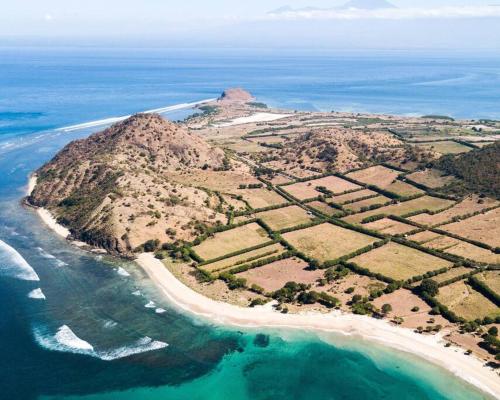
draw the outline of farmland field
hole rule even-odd
[[[256,215],[257,218],[261,218],[272,230],[280,230],[300,225],[311,221],[313,217],[309,215],[307,211],[296,205],[287,207],[258,213]]]
[[[353,203],[345,204],[344,208],[351,211],[358,212],[365,207],[368,207],[376,205],[380,205],[385,204],[391,201],[391,199],[387,197],[381,195],[379,196],[373,197],[368,199],[362,200]]]
[[[477,275],[476,276],[479,280],[483,282],[492,290],[496,293],[500,295],[500,271],[486,271]]]
[[[463,281],[459,281],[447,286],[440,288],[437,298],[441,303],[445,305],[459,316],[469,320],[481,319],[488,316],[493,318],[500,315],[500,309],[493,303],[481,294],[470,287]]]
[[[480,214],[470,218],[454,223],[442,226],[440,229],[458,235],[458,236],[484,243],[493,247],[500,247],[500,207],[484,214]]]
[[[447,272],[438,275],[432,278],[435,282],[440,283],[447,281],[456,277],[462,276],[471,272],[475,270],[474,269],[463,267],[455,267],[457,268],[453,268]]]
[[[425,186],[429,188],[438,188],[450,183],[456,180],[450,176],[444,176],[442,172],[434,169],[427,169],[423,171],[418,171],[406,176],[411,180]]]
[[[441,235],[438,234],[431,231],[424,231],[407,237],[407,239],[414,241],[417,243],[421,244],[429,242],[441,236]]]
[[[425,213],[414,216],[409,218],[410,220],[423,225],[431,226],[450,221],[455,217],[460,217],[493,207],[497,205],[499,201],[489,198],[485,198],[481,199],[477,196],[473,195],[466,198],[451,208],[440,213],[432,215]]]
[[[463,153],[473,150],[469,147],[452,141],[438,141],[440,142],[435,142],[419,143],[418,146],[427,150],[432,150],[439,153],[444,154],[456,154]]]
[[[271,263],[258,268],[255,268],[236,275],[247,279],[248,285],[255,284],[259,285],[267,291],[274,291],[280,289],[288,282],[292,281],[300,283],[312,284],[318,279],[323,277],[325,271],[319,270],[311,271],[307,270],[308,264],[302,260],[295,258],[291,258]]]
[[[332,207],[326,203],[324,202],[319,201],[316,201],[309,203],[306,205],[328,216],[338,215],[340,212],[342,216],[342,211],[339,210]]]
[[[241,195],[250,205],[253,209],[257,209],[287,203],[287,200],[277,193],[271,190],[264,188],[259,189],[246,189],[238,190],[237,194]]]
[[[303,200],[318,197],[321,193],[316,190],[316,187],[322,186],[329,190],[335,194],[339,194],[360,188],[360,186],[335,176],[328,176],[326,177],[305,182],[301,182],[286,186],[281,188],[299,200]]]
[[[346,202],[352,201],[370,196],[376,196],[377,194],[378,193],[368,189],[363,189],[357,191],[341,195],[333,196],[333,197],[329,199],[329,202],[342,205]]]
[[[404,234],[413,230],[418,229],[413,226],[397,221],[392,220],[388,218],[384,218],[364,225],[364,227],[368,229],[377,231],[386,234],[395,235],[400,234]]]
[[[192,247],[196,254],[206,260],[210,260],[218,257],[258,245],[265,243],[271,240],[264,229],[256,223],[252,223],[223,232],[216,233],[214,236],[209,238],[197,246]]]
[[[446,267],[451,267],[452,263],[418,250],[395,243],[391,242],[388,244],[356,257],[350,260],[362,267],[366,268],[375,273],[379,273],[385,276],[398,280],[406,280],[412,277],[436,270]]]
[[[256,257],[265,258],[277,255],[285,251],[286,250],[281,244],[277,243],[255,250],[248,252],[232,257],[228,258],[212,263],[203,266],[203,270],[204,269],[210,272],[218,271],[224,269],[237,265],[250,259],[255,259],[251,262],[257,261]]]
[[[326,223],[313,227],[284,234],[283,238],[292,245],[299,251],[304,253],[308,256],[323,262],[329,260],[333,260],[365,247],[379,240],[378,239],[367,235]]]
[[[491,251],[457,239],[446,236],[440,236],[424,244],[425,247],[442,250],[448,253],[466,258],[474,261],[493,264],[500,263],[500,254],[496,254]]]
[[[401,180],[396,180],[395,182],[384,188],[388,191],[397,194],[401,196],[410,196],[424,193],[425,192],[418,188],[405,182],[399,181]]]
[[[380,208],[353,215],[343,218],[346,221],[352,223],[360,223],[365,218],[371,216],[380,214],[402,216],[409,213],[426,209],[432,211],[436,211],[447,207],[453,203],[452,201],[429,196],[424,196],[419,198]]]
[[[401,172],[379,165],[350,173],[349,172],[346,176],[357,181],[367,184],[374,185],[379,187],[384,188],[388,187],[398,176]]]

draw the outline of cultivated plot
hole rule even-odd
[[[485,317],[491,317],[493,318],[500,315],[500,308],[480,293],[473,289],[463,281],[459,281],[447,286],[441,287],[438,294],[437,299],[460,317],[464,318],[467,320],[483,319]]]
[[[391,242],[381,247],[356,257],[350,260],[362,267],[366,268],[375,273],[378,273],[396,280],[406,280],[418,275],[422,275],[427,272],[442,269],[440,268],[451,267],[453,263],[412,248]]]
[[[197,246],[193,247],[194,252],[203,259],[210,260],[248,248],[259,245],[271,240],[264,229],[256,223],[251,223],[246,225],[223,232],[216,233],[214,236],[209,238]]]
[[[427,170],[418,171],[406,176],[411,180],[432,189],[439,188],[451,183],[456,180],[451,176],[445,176],[441,171],[434,169],[425,169]]]
[[[368,229],[377,231],[381,233],[392,235],[405,234],[412,231],[417,230],[414,226],[397,221],[388,218],[384,218],[364,225],[364,227]]]
[[[287,241],[299,251],[310,257],[318,260],[322,262],[330,260],[334,260],[379,241],[377,238],[333,225],[329,223],[326,223],[316,226],[284,234],[283,238]]]
[[[361,188],[360,186],[338,177],[334,176],[328,176],[326,177],[304,182],[300,182],[290,185],[285,186],[281,188],[299,200],[303,200],[315,198],[322,194],[322,193],[315,188],[321,187],[325,188],[334,194],[340,194]]]
[[[288,207],[257,213],[256,217],[261,219],[273,230],[280,230],[293,227],[310,222],[313,218],[310,212],[307,211],[298,206],[294,205]]]

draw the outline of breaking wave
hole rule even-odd
[[[108,350],[97,350],[88,342],[78,337],[67,325],[62,325],[54,335],[48,334],[46,330],[39,328],[34,328],[34,336],[37,343],[44,348],[52,351],[67,352],[78,354],[86,355],[106,361],[111,361],[127,357],[134,355],[166,348],[168,344],[164,342],[154,340],[147,336],[138,340],[129,346],[124,346]]]
[[[151,309],[156,308],[156,306],[155,302],[151,301],[149,301],[145,306],[145,308],[149,308]]]
[[[68,264],[61,260],[57,258],[53,255],[49,253],[42,248],[40,247],[35,248],[37,249],[40,255],[44,258],[51,260],[53,260],[55,265],[58,267],[61,267],[69,265]]]
[[[37,288],[37,289],[32,290],[28,295],[29,298],[34,299],[41,300],[45,300],[46,298],[46,297],[42,291],[41,288]]]
[[[166,310],[162,308],[156,308],[155,312],[158,314],[162,314],[166,313]]]
[[[129,277],[130,275],[126,270],[121,267],[120,266],[117,270],[117,273],[122,276],[125,277]]]
[[[1,240],[0,241],[0,274],[10,277],[23,280],[32,281],[39,281],[40,279],[36,272],[20,254],[13,248]]]

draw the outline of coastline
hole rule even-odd
[[[144,253],[137,258],[136,262],[147,274],[153,282],[170,301],[182,310],[219,325],[252,328],[260,327],[281,328],[339,333],[348,336],[355,336],[387,346],[397,350],[415,355],[441,367],[495,398],[500,398],[500,379],[494,371],[484,366],[482,362],[473,356],[466,356],[463,349],[455,346],[446,348],[439,336],[426,336],[415,333],[409,329],[393,326],[389,322],[368,317],[334,312],[327,314],[308,313],[304,314],[281,314],[266,306],[251,308],[244,308],[206,298],[183,284],[157,259],[152,254]]]

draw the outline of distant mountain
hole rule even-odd
[[[351,9],[366,10],[389,9],[397,8],[396,6],[385,0],[351,0],[343,5],[339,7],[324,9],[326,8],[322,8],[308,7],[295,9],[288,5],[279,8],[269,12],[269,14],[277,15],[298,12],[324,11],[345,10]]]
[[[385,0],[351,0],[339,8],[342,9],[355,9],[372,10],[381,9],[396,8],[396,6]]]

